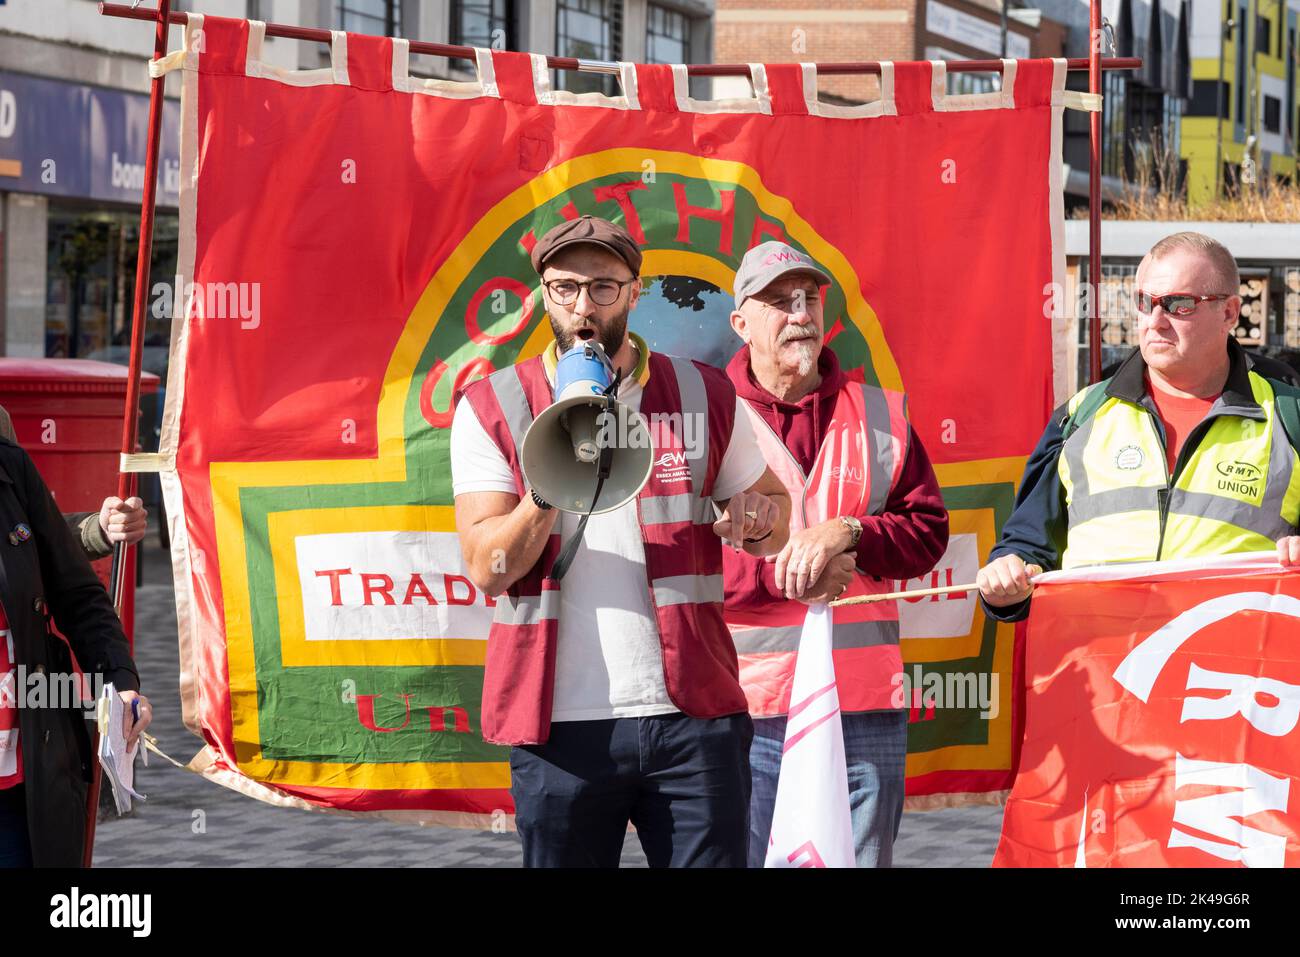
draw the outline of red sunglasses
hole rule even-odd
[[[1152,296],[1140,290],[1135,292],[1135,304],[1138,311],[1145,315],[1151,313],[1157,304],[1168,314],[1181,317],[1191,315],[1202,302],[1224,300],[1231,298],[1231,294],[1199,295],[1184,293],[1174,293],[1161,296]]]

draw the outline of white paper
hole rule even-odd
[[[110,683],[106,686],[97,706],[97,716],[100,734],[98,755],[105,777],[109,781],[119,815],[130,811],[132,798],[145,800],[145,796],[133,790],[134,764],[140,750],[140,739],[129,750],[126,745],[124,730],[124,714],[128,706]]]

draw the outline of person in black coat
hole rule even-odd
[[[105,499],[99,512],[65,513],[64,517],[72,529],[88,559],[93,561],[110,556],[116,543],[134,544],[142,539],[146,533],[147,513],[140,498],[132,497],[124,501],[116,496]],[[0,436],[13,442],[18,442],[10,414],[0,405]]]
[[[0,598],[8,623],[8,655],[0,653],[0,665],[14,665],[8,676],[0,676],[7,694],[0,695],[0,709],[9,707],[8,725],[16,713],[17,747],[9,735],[9,753],[20,752],[21,784],[0,788],[0,865],[74,867],[82,865],[88,789],[94,759],[83,701],[65,700],[56,692],[72,684],[64,677],[73,673],[72,653],[97,690],[100,682],[113,684],[127,705],[124,732],[132,743],[151,721],[151,706],[139,692],[139,677],[120,623],[106,592],[28,455],[14,443],[0,436]],[[32,686],[45,687],[45,701],[36,701]],[[67,641],[52,632],[52,623]]]

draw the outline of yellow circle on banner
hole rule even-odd
[[[903,391],[902,379],[875,312],[862,295],[860,282],[848,259],[798,215],[790,201],[767,190],[755,169],[742,163],[704,158],[685,153],[639,149],[615,149],[574,158],[542,173],[501,200],[474,225],[433,276],[412,311],[385,374],[378,426],[382,456],[386,439],[401,441],[404,401],[416,377],[417,366],[429,340],[457,290],[509,228],[536,209],[592,180],[623,172],[638,177],[650,162],[656,172],[739,186],[752,196],[762,213],[780,223],[791,240],[801,246],[828,271],[845,297],[847,318],[865,339],[871,365],[882,388]],[[696,252],[650,249],[645,249],[644,275],[676,274],[705,280],[727,291],[734,281],[734,269],[718,258]],[[548,323],[540,322],[520,351],[519,362],[540,353],[552,339]]]

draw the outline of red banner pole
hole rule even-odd
[[[1102,128],[1103,112],[1090,113],[1089,220],[1089,346],[1090,384],[1101,380],[1102,365],[1102,341],[1099,296],[1101,277],[1101,192]],[[1089,92],[1095,94],[1101,94],[1102,59],[1101,54],[1102,34],[1100,0],[1090,0]]]
[[[148,134],[138,245],[129,364],[121,445],[123,456],[135,452],[137,444],[140,386],[144,332],[152,253],[152,243],[165,85],[164,75],[151,80]],[[102,771],[98,759],[98,726],[97,721],[92,736],[92,780],[88,791],[83,866],[91,868]],[[171,20],[170,0],[159,0],[156,10],[142,10],[137,12],[156,21],[154,59],[159,60],[166,56],[168,33]],[[116,610],[121,614],[125,572],[132,555],[131,549],[119,543],[114,547],[110,593]],[[116,495],[124,500],[135,493],[135,474],[120,470]]]
[[[332,37],[328,30],[267,22],[265,28],[265,36],[329,43]],[[411,39],[408,52],[473,61],[476,55],[473,47],[420,41]],[[575,58],[547,56],[547,67],[557,69],[612,73],[617,72],[617,63],[581,60]],[[817,63],[818,73],[826,75],[863,74],[880,74],[880,63],[875,61]],[[687,64],[687,73],[692,76],[750,76],[748,64],[710,64]],[[108,16],[151,21],[155,19],[154,11],[134,8],[122,3],[99,2],[99,13]],[[984,60],[951,60],[946,62],[947,72],[1000,72],[1003,66],[1000,59]],[[1141,58],[1107,58],[1102,61],[1102,70],[1126,70],[1140,68]],[[1089,58],[1074,58],[1067,61],[1070,71],[1089,70]],[[187,23],[184,11],[170,14],[171,22],[178,25]]]

